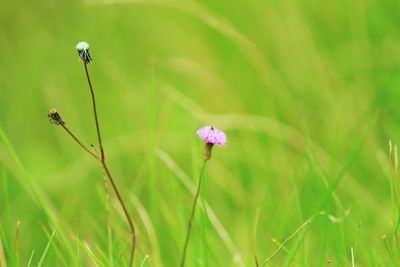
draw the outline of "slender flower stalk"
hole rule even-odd
[[[58,110],[53,108],[48,111],[48,116],[52,124],[59,125],[76,141],[78,145],[91,155],[93,157],[97,160],[99,159],[97,155],[96,155],[91,151],[77,138],[75,134],[73,134],[71,130],[67,127],[65,122],[61,117],[58,111],[56,111]]]
[[[201,128],[197,132],[198,136],[205,142],[204,156],[204,160],[200,172],[199,179],[192,206],[191,214],[189,220],[185,241],[182,254],[180,266],[183,267],[185,266],[185,262],[187,251],[188,246],[191,233],[193,221],[195,214],[198,199],[200,195],[201,190],[201,186],[207,162],[211,159],[212,149],[215,144],[219,146],[225,145],[226,141],[226,137],[225,133],[219,130],[212,126],[206,126]]]
[[[89,44],[85,42],[79,42],[76,47],[79,56],[83,62],[84,68],[90,91],[93,109],[93,113],[95,122],[99,149],[100,149],[100,156],[97,155],[88,148],[67,128],[66,124],[62,119],[56,109],[49,110],[48,115],[50,122],[56,125],[60,125],[73,139],[79,146],[87,152],[99,162],[105,175],[111,183],[113,189],[126,217],[131,233],[131,246],[129,266],[131,267],[133,266],[134,256],[136,244],[136,240],[135,227],[133,221],[130,216],[127,208],[124,202],[116,184],[108,168],[105,158],[105,154],[101,137],[99,122],[97,112],[96,101],[93,87],[91,81],[87,66],[92,60],[92,59],[89,53]]]
[[[87,66],[88,62],[84,61],[84,67],[88,83],[90,89],[91,97],[93,108],[93,112],[95,120],[96,130],[99,146],[100,151],[101,155],[100,157],[100,161],[104,162],[105,160],[104,150],[103,148],[100,130],[97,112],[96,101],[94,92],[91,81]]]
[[[179,266],[183,267],[185,264],[186,255],[192,227],[192,225],[196,209],[198,197],[199,197],[201,189],[202,180],[207,161],[206,158],[203,162],[200,173],[199,178],[198,184],[194,199],[192,206],[192,209],[188,225],[187,232],[185,240],[183,252],[181,260],[181,265]]]
[[[65,124],[62,124],[61,126],[78,144],[79,145],[87,152],[93,157],[97,160],[99,160],[98,156],[95,154],[84,145],[83,144],[69,129]]]
[[[85,72],[90,90],[93,108],[93,112],[94,116],[98,141],[100,152],[100,158],[99,160],[102,167],[111,184],[113,189],[122,208],[125,216],[127,220],[131,233],[132,242],[131,249],[129,266],[133,266],[134,255],[135,251],[136,241],[135,227],[120,193],[116,184],[107,166],[105,159],[105,155],[102,141],[101,136],[99,122],[97,113],[96,100],[87,65],[91,60],[88,50],[88,45],[87,50],[83,49],[80,53],[84,66]]]

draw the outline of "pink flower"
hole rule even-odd
[[[227,138],[226,139],[226,134],[222,131],[219,130],[212,126],[204,126],[197,131],[198,136],[208,144],[216,145],[221,146],[225,145]]]

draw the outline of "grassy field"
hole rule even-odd
[[[196,135],[196,130],[203,125],[214,125],[228,134],[228,144],[222,148],[216,147],[204,175],[204,182],[190,240],[186,267],[238,266],[242,267],[255,266],[254,246],[261,264],[272,255],[265,266],[400,266],[400,179],[390,164],[389,140],[392,140],[392,161],[395,166],[395,146],[400,140],[400,2],[395,0],[277,1],[146,0],[30,1],[2,0],[0,7],[0,266],[127,266],[129,259],[129,228],[115,195],[97,163],[88,155],[59,127],[50,124],[46,115],[49,108],[57,108],[68,126],[87,145],[97,143],[89,91],[82,63],[75,49],[76,42],[89,41],[93,61],[89,67],[97,99],[99,117],[108,163],[137,228],[137,247],[134,266],[179,266],[188,219],[202,161],[203,143]]]

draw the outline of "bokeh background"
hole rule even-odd
[[[391,174],[389,166],[389,139],[394,145],[399,142],[400,108],[400,2],[389,0],[320,1],[314,0],[266,1],[152,0],[24,1],[3,0],[0,4],[0,231],[1,235],[0,266],[126,266],[129,244],[129,232],[122,213],[96,162],[81,150],[60,127],[50,124],[46,115],[48,109],[56,107],[69,127],[84,143],[97,145],[89,92],[82,64],[75,49],[76,43],[82,40],[89,42],[93,61],[89,66],[96,94],[107,159],[138,229],[138,245],[134,266],[178,266],[192,201],[193,184],[197,184],[203,145],[194,132],[208,123],[227,132],[228,144],[222,148],[216,148],[207,169],[190,245],[187,266],[255,266],[253,257],[255,213],[258,207],[260,212],[256,236],[257,254],[261,262],[309,218],[314,219],[298,232],[268,264],[272,266],[351,266],[352,247],[356,266],[397,266],[396,221],[398,210],[395,189],[399,178]]]

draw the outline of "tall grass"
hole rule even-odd
[[[51,128],[46,119],[47,107],[58,106],[67,122],[74,121],[74,131],[86,145],[97,140],[92,128],[87,89],[82,82],[82,73],[76,70],[78,59],[73,47],[78,39],[90,42],[94,58],[91,70],[95,74],[99,116],[103,125],[103,141],[123,194],[137,225],[137,266],[178,266],[188,217],[201,162],[202,144],[195,135],[196,129],[205,124],[212,124],[227,132],[229,140],[223,152],[217,150],[207,168],[207,184],[200,197],[187,256],[187,266],[255,266],[254,245],[260,265],[278,250],[266,266],[398,266],[398,178],[391,168],[387,142],[399,145],[400,127],[399,22],[398,3],[392,0],[346,1],[325,2],[317,1],[169,1],[102,0],[53,2],[46,0],[24,2],[4,0],[0,10],[0,266],[38,266],[45,250],[42,266],[126,266],[129,262],[129,234],[122,213],[112,195],[108,201],[103,182],[98,175],[98,166],[90,157],[73,145],[67,146],[65,134]],[[19,257],[15,248],[15,225],[20,220]],[[256,235],[253,239],[254,213],[258,206],[260,211]],[[309,218],[315,219],[285,243]],[[106,212],[115,206],[118,212]]]

